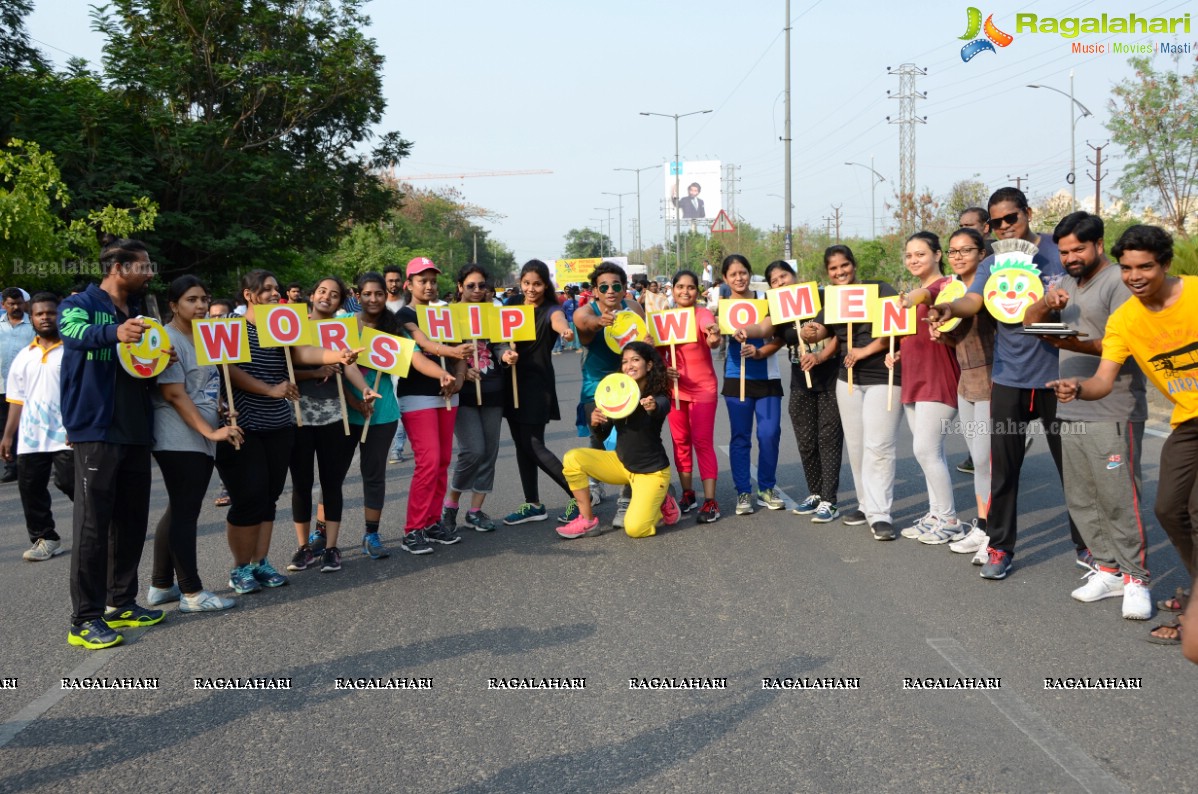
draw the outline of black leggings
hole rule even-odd
[[[343,485],[350,466],[359,436],[352,434],[346,435],[342,423],[338,421],[327,425],[301,427],[296,429],[289,465],[292,483],[292,510],[294,523],[305,523],[311,520],[313,507],[312,492],[314,482],[313,461],[315,457],[318,470],[326,521],[341,522],[343,510]]]
[[[214,466],[213,458],[202,452],[156,451],[153,455],[161,470],[169,501],[168,507],[158,523],[154,541],[151,583],[154,587],[165,589],[171,587],[176,577],[182,593],[194,593],[203,589],[197,566],[197,525]]]
[[[516,450],[516,457],[525,501],[531,503],[540,503],[537,468],[543,471],[569,496],[573,495],[564,476],[562,462],[545,446],[544,437],[546,424],[524,424],[509,419],[508,424]]]
[[[788,407],[805,475],[809,494],[818,496],[834,505],[837,503],[844,436],[835,391],[814,392],[792,387]]]
[[[359,445],[359,463],[363,486],[363,501],[365,509],[378,510],[383,509],[386,492],[386,480],[388,455],[397,430],[398,420],[387,423],[371,425],[365,441]],[[351,425],[355,440],[361,438],[361,425]]]
[[[276,513],[276,502],[286,483],[290,454],[294,439],[295,427],[288,427],[263,431],[246,430],[240,450],[235,450],[231,444],[218,444],[216,456],[216,467],[232,501],[225,520],[233,527],[255,527],[264,522],[274,522]]]

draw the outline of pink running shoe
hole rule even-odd
[[[568,539],[572,539],[599,534],[599,521],[597,517],[588,519],[581,515],[566,524],[556,528],[557,534],[562,537]]]
[[[662,519],[665,526],[672,526],[677,523],[681,515],[681,510],[676,500],[672,494],[667,493],[666,497],[661,506]]]

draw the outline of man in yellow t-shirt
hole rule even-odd
[[[1171,421],[1173,431],[1162,448],[1161,459],[1169,464],[1161,467],[1155,512],[1192,579],[1198,574],[1198,510],[1190,506],[1198,506],[1198,276],[1171,276],[1168,271],[1173,257],[1173,237],[1157,226],[1138,225],[1130,227],[1111,250],[1134,300],[1128,300],[1109,317],[1102,343],[1102,360],[1095,375],[1083,381],[1068,379],[1051,382],[1061,403],[1076,399],[1097,400],[1109,394],[1124,361],[1132,356],[1149,379],[1174,405]],[[1154,628],[1149,640],[1162,644],[1179,644],[1180,628],[1175,624]]]

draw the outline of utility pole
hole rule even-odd
[[[1095,175],[1090,175],[1088,171],[1087,173],[1095,183],[1095,200],[1094,215],[1101,215],[1101,196],[1102,168],[1102,153],[1104,148],[1109,145],[1109,141],[1099,146],[1094,146],[1087,141],[1087,145],[1095,152],[1095,160],[1086,160],[1095,166]]]
[[[831,240],[832,234],[832,226],[833,218],[828,216],[824,216],[820,218],[825,224],[825,234],[827,239]]]
[[[728,163],[724,167],[724,188],[723,193],[725,201],[724,209],[730,218],[737,218],[736,211],[736,201],[735,196],[739,191],[736,186],[738,179],[736,175],[737,165]]]
[[[1017,189],[1026,193],[1026,191],[1023,191],[1023,183],[1029,181],[1028,175],[1019,176],[1015,176],[1007,175],[1008,180],[1015,181]]]
[[[906,62],[896,69],[887,68],[888,74],[899,77],[900,82],[898,94],[887,91],[888,98],[900,100],[900,109],[897,119],[887,116],[888,123],[900,125],[900,207],[902,215],[902,234],[908,234],[914,231],[914,198],[916,190],[916,124],[926,124],[928,117],[916,115],[916,101],[927,98],[927,93],[916,90],[916,78],[927,75],[927,70]]]
[[[792,258],[792,236],[793,232],[792,221],[792,177],[791,154],[791,89],[790,84],[791,62],[791,29],[790,0],[785,1],[785,56],[784,105],[785,111],[784,134],[784,174],[785,178],[784,197],[784,213],[785,229],[783,258],[788,260]]]
[[[615,168],[616,171],[631,171],[636,173],[637,187],[636,193],[637,197],[637,230],[635,238],[637,249],[640,254],[641,263],[644,264],[643,242],[641,234],[642,223],[641,218],[641,206],[640,171],[655,169],[662,166],[658,165],[640,168]]]
[[[832,205],[832,207],[834,214],[833,218],[835,227],[835,238],[838,245],[841,241],[841,223],[840,212],[843,205]]]
[[[622,238],[623,225],[622,216],[622,198],[625,196],[635,195],[631,192],[623,193],[601,192],[604,195],[614,196],[618,198],[618,216],[619,230],[618,234],[619,242],[619,251],[624,254],[624,250]]]

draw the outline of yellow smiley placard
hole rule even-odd
[[[602,379],[597,386],[595,394],[595,404],[604,415],[612,419],[620,419],[631,415],[639,404],[640,396],[639,387],[634,379],[624,373],[612,373]]]
[[[615,314],[612,324],[604,329],[604,338],[607,345],[613,352],[620,354],[628,343],[634,341],[645,341],[649,339],[649,331],[644,319],[634,312],[630,311],[620,311]]]
[[[141,339],[138,343],[118,343],[117,348],[118,358],[123,368],[133,377],[143,379],[155,377],[163,372],[168,366],[171,347],[169,338],[164,328],[158,321],[148,317],[140,317],[145,327]]]
[[[967,290],[965,285],[960,279],[953,277],[950,282],[944,285],[940,291],[935,301],[935,305],[940,305],[954,301],[965,296]],[[961,318],[953,318],[939,327],[940,332],[949,332],[955,329],[962,322]]]
[[[1011,324],[1021,323],[1028,308],[1040,299],[1044,293],[1040,270],[1032,262],[1030,257],[1013,258],[994,263],[984,289],[984,304],[991,315],[1001,322]]]

